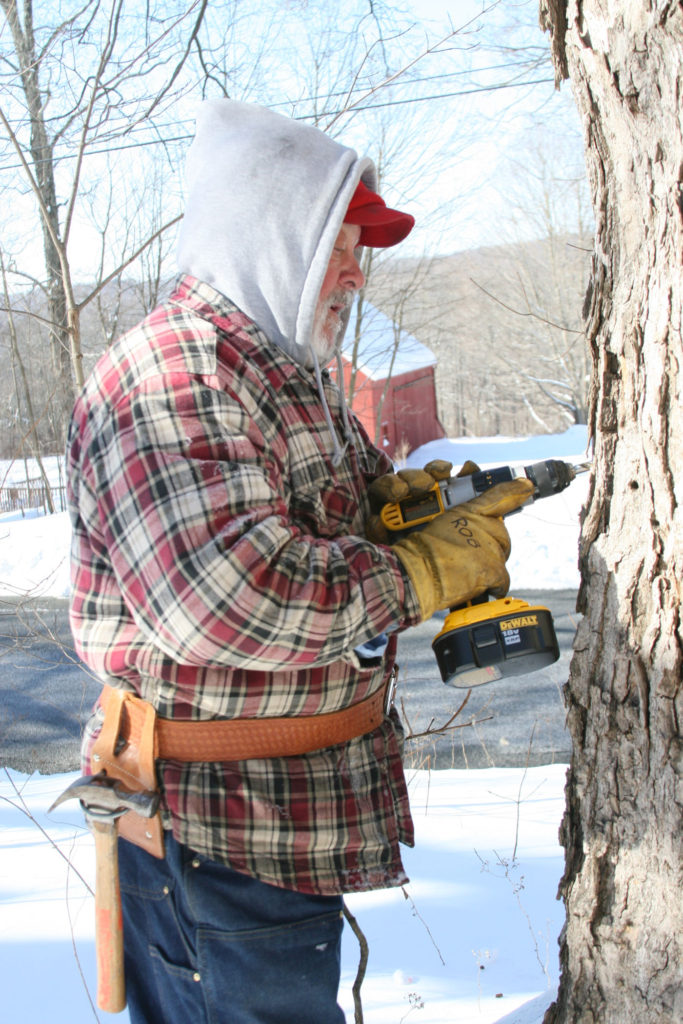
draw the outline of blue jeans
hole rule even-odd
[[[307,895],[271,886],[197,855],[166,833],[166,858],[160,861],[125,840],[119,840],[119,861],[124,927],[124,949],[127,997],[132,1024],[343,1024],[345,1017],[337,1003],[343,918],[341,897]]]

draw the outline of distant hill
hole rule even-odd
[[[562,431],[574,422],[585,422],[589,363],[581,330],[581,308],[588,278],[592,240],[557,236],[532,242],[470,250],[428,260],[402,259],[390,250],[370,273],[366,299],[435,355],[438,414],[448,436],[520,435]],[[8,315],[0,313],[0,457],[11,458],[26,450],[28,420],[25,399],[17,405],[17,391],[23,396],[23,379],[27,381],[33,397],[33,413],[44,450],[58,451],[63,443],[60,428],[51,411],[50,397],[55,387],[47,337],[45,296],[38,287],[14,300],[17,309],[33,312],[35,317],[18,314],[12,319],[17,345],[13,344]],[[135,324],[172,287],[169,279],[148,285],[124,278],[111,282],[83,312],[81,327],[85,373],[115,337]],[[78,289],[77,300],[88,294],[85,284]]]
[[[368,286],[369,300],[437,355],[436,383],[440,418],[449,436],[518,435],[563,430],[573,422],[585,422],[588,379],[588,358],[581,330],[581,313],[590,267],[592,240],[566,237],[461,252],[428,260],[390,258],[373,273]]]

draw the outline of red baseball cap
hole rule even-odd
[[[360,245],[374,247],[390,247],[402,241],[412,231],[415,221],[413,216],[387,207],[383,199],[364,185],[361,180],[357,187],[344,218],[344,222],[361,226]]]

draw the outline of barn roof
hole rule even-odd
[[[381,311],[364,300],[362,316],[360,349],[358,359],[358,367],[368,379],[379,380],[385,379],[389,371],[396,335],[396,325]],[[400,330],[398,348],[391,372],[392,377],[435,365],[437,360],[432,352],[406,331]],[[357,299],[353,304],[342,350],[342,356],[350,362],[353,356],[353,342],[358,312],[358,304]]]

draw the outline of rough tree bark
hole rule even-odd
[[[557,1000],[546,1014],[545,1024],[672,1024],[683,1020],[681,813],[683,802],[682,684],[683,494],[683,355],[681,329],[683,241],[681,180],[683,173],[683,7],[670,0],[540,0],[541,25],[550,31],[558,80],[569,76],[584,127],[587,165],[597,226],[592,278],[584,310],[593,365],[590,423],[595,444],[595,470],[582,525],[580,609],[583,613],[565,696],[573,747],[562,831],[567,866],[559,889],[568,915],[560,943],[562,973]]]

